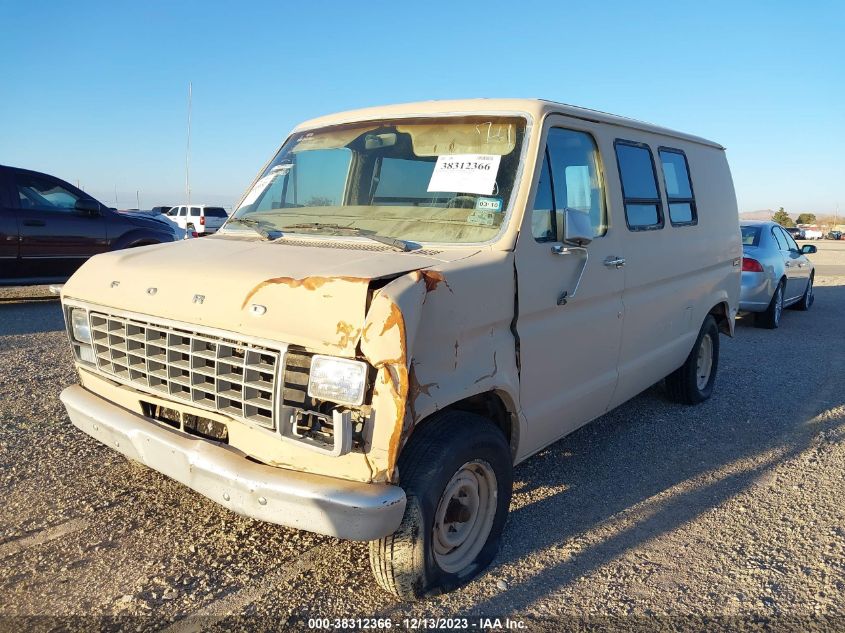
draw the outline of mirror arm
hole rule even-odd
[[[557,306],[565,305],[569,299],[575,298],[581,282],[589,260],[589,252],[584,246],[567,246],[560,244],[556,244],[551,247],[551,252],[556,255],[567,255],[574,254],[576,251],[584,253],[584,260],[574,288],[571,293],[565,291],[557,298]]]

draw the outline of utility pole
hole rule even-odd
[[[136,204],[138,209],[140,210],[140,203],[139,190],[136,190]]]
[[[115,207],[116,209],[119,208],[118,199],[117,188],[115,183],[114,189],[115,195]]]
[[[186,157],[185,174],[186,172],[186,194],[187,200],[186,202],[189,206],[191,201],[190,176],[190,153],[191,131],[191,118],[192,96],[192,82],[189,80],[188,107],[187,136]]]

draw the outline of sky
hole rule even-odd
[[[535,2],[531,0],[472,2],[320,2],[162,2],[0,0],[0,163],[48,172],[80,186],[109,206],[146,208],[184,202],[188,83],[192,81],[191,201],[228,206],[235,202],[296,123],[323,114],[366,106],[423,100],[478,97],[539,97],[636,118],[709,138],[726,146],[741,211],[783,207],[790,212],[845,213],[845,3],[839,1],[771,2]]]

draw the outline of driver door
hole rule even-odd
[[[624,268],[616,264],[623,249],[623,233],[609,220],[608,199],[595,129],[589,123],[551,116],[547,121],[543,140],[544,150],[537,161],[541,173],[535,175],[536,189],[532,208],[526,211],[515,254],[518,279],[518,330],[521,366],[520,381],[520,402],[530,430],[525,446],[527,455],[606,412],[616,386],[623,317]],[[584,250],[571,250],[562,242],[565,207],[589,213],[594,237]]]
[[[75,209],[76,202],[86,196],[66,183],[47,175],[21,171],[13,173],[13,203],[18,206],[18,218],[20,230],[20,277],[68,277],[88,258],[108,249],[105,219],[101,213],[82,212]]]

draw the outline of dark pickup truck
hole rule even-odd
[[[178,239],[178,230],[165,220],[149,216],[121,213],[102,204],[81,190],[55,177],[43,173],[0,165],[0,286],[57,283],[67,280],[86,259],[98,253],[126,248],[172,241]]]

